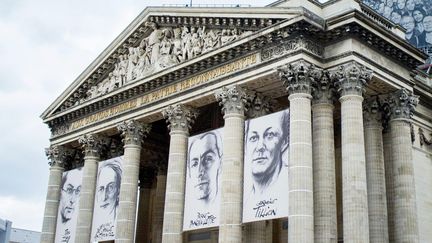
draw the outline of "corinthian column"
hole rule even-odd
[[[316,243],[325,242],[337,243],[337,221],[336,198],[335,159],[334,136],[334,121],[333,117],[334,107],[333,103],[334,99],[334,87],[332,82],[330,81],[328,72],[325,72],[320,79],[313,81],[314,88],[312,93],[313,97],[312,113],[313,153],[313,171],[314,193],[314,239]]]
[[[290,110],[289,167],[289,204],[288,227],[288,242],[314,242],[314,213],[313,190],[312,150],[311,104],[311,81],[321,77],[321,71],[302,60],[291,64],[280,70],[279,74],[283,81],[289,94],[288,98],[290,102]]]
[[[364,122],[365,149],[366,155],[367,183],[369,220],[370,242],[389,242],[388,234],[387,213],[386,186],[385,180],[384,157],[382,130],[383,130],[381,117],[380,106],[379,102],[375,96],[365,101],[363,106]]]
[[[83,136],[78,139],[78,141],[81,145],[83,149],[84,155],[84,162],[82,183],[79,204],[79,208],[76,232],[75,242],[90,242],[91,236],[91,228],[92,224],[94,203],[95,195],[95,191],[97,175],[97,164],[100,160],[100,155],[102,147],[103,147],[104,139],[96,135],[89,134]]]
[[[341,66],[332,73],[341,96],[339,100],[341,103],[341,120],[342,132],[341,136],[342,150],[342,190],[343,197],[342,201],[343,207],[343,230],[344,242],[369,242],[368,205],[365,154],[362,105],[363,99],[363,89],[372,76],[372,72],[356,62],[352,62]]]
[[[187,157],[187,149],[189,130],[193,122],[193,119],[197,117],[197,112],[189,107],[180,104],[166,108],[162,113],[167,120],[171,138],[170,142],[168,168],[167,177],[164,215],[163,224],[162,243],[179,243],[183,242],[182,235],[182,229],[184,202],[185,190],[186,163]]]
[[[243,164],[244,136],[245,106],[247,102],[247,94],[243,89],[237,86],[232,86],[227,88],[223,88],[214,95],[222,107],[225,124],[223,130],[223,154],[222,165],[221,188],[221,201],[219,235],[219,242],[241,242],[242,238],[242,215],[243,193]]]
[[[60,187],[62,178],[62,174],[64,170],[64,165],[67,155],[65,148],[61,146],[52,146],[49,148],[45,149],[46,154],[49,160],[48,165],[49,163],[50,168],[49,179],[46,200],[45,207],[42,230],[41,235],[41,243],[54,243],[56,226],[58,211],[60,196]]]
[[[416,196],[412,150],[410,123],[413,112],[418,102],[418,96],[411,95],[407,90],[403,89],[390,95],[388,101],[390,130],[392,153],[392,161],[393,193],[393,209],[394,218],[393,222],[395,225],[394,232],[394,242],[408,242],[412,243],[419,242],[419,232],[417,219],[416,200]]]
[[[256,222],[252,222],[245,225],[245,242],[263,243],[267,242],[267,239],[271,239],[272,231],[272,225],[271,221],[258,221]],[[247,116],[249,119],[258,117],[263,116],[268,114],[270,110],[270,98],[266,97],[259,93],[255,93],[249,109],[247,111]]]
[[[138,182],[140,159],[140,154],[142,146],[143,137],[150,131],[151,126],[147,124],[143,124],[137,121],[129,120],[118,125],[117,127],[123,137],[124,147],[124,154],[122,179],[120,189],[118,215],[116,221],[116,242],[129,243],[134,242],[134,238],[136,218],[137,199],[138,187]]]

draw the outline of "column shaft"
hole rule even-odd
[[[312,140],[311,117],[311,95],[303,93],[294,93],[289,96],[290,106],[290,137],[289,180],[289,201],[288,232],[288,242],[314,242],[314,235],[313,182],[312,159]]]
[[[165,193],[167,177],[165,174],[162,174],[157,176],[157,182],[154,203],[153,202],[153,206],[152,231],[152,242],[156,243],[160,243],[162,240],[162,231],[164,216]]]
[[[54,243],[57,218],[60,195],[62,175],[64,168],[58,165],[59,164],[55,164],[50,167],[50,171],[48,185],[46,200],[45,207],[43,222],[41,237],[41,243]]]
[[[392,152],[391,139],[391,135],[390,131],[388,131],[383,133],[384,158],[385,171],[386,193],[387,209],[388,219],[387,217],[388,228],[389,242],[394,242],[395,225],[394,218],[394,186],[393,167]]]
[[[333,122],[333,112],[334,108],[332,104],[324,103],[320,103],[312,105],[313,123],[313,145],[314,197],[314,213],[315,241],[316,243],[323,242],[337,242],[337,217],[336,200],[335,167],[334,129]]]
[[[266,241],[266,221],[257,221],[259,222],[255,222],[249,223],[245,225],[245,229],[246,233],[245,234],[244,240],[243,242],[247,243],[251,242],[258,243],[265,243]]]
[[[184,204],[186,163],[187,157],[187,147],[188,133],[183,131],[172,131],[171,134],[169,153],[168,169],[166,186],[165,207],[164,212],[163,229],[162,242],[167,243],[182,243],[182,228]]]
[[[234,113],[229,113],[224,116],[225,124],[223,131],[223,157],[222,166],[221,189],[221,209],[219,233],[219,242],[241,242],[242,236],[242,217],[243,190],[242,186],[243,170],[244,128],[244,117],[242,114]]]
[[[77,228],[75,242],[90,242],[91,236],[91,230],[92,224],[94,203],[95,197],[95,191],[97,175],[97,162],[99,161],[99,157],[95,156],[85,156],[84,160],[83,175],[82,182],[82,186],[79,203],[79,208],[77,224]]]
[[[417,211],[415,186],[414,177],[414,170],[412,153],[411,136],[410,124],[407,120],[401,119],[395,119],[390,122],[393,167],[394,189],[394,221],[395,225],[394,240],[396,242],[408,242],[412,243],[419,242],[419,234],[417,218]]]
[[[365,126],[364,130],[365,140],[366,164],[367,174],[367,187],[368,199],[369,221],[370,242],[389,242],[388,235],[387,212],[387,208],[386,191],[383,148],[382,127],[381,122],[375,121],[365,121]]]
[[[138,210],[138,217],[136,233],[136,242],[150,242],[150,230],[151,226],[150,217],[150,200],[151,188],[145,186],[141,186],[140,189],[139,203]]]
[[[362,96],[354,94],[343,95],[340,99],[341,105],[341,112],[342,134],[341,140],[342,144],[342,173],[343,207],[343,228],[344,242],[369,242],[368,206],[366,175],[365,150],[364,141],[363,124],[362,103],[363,99]]]
[[[136,217],[137,200],[138,186],[138,182],[140,159],[141,146],[134,144],[126,144],[124,147],[123,174],[120,190],[118,215],[116,221],[116,242],[129,243],[134,242],[134,238]]]

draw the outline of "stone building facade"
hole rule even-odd
[[[47,149],[50,171],[41,242],[54,242],[63,172],[83,166],[83,175],[75,242],[90,242],[98,162],[123,154],[124,161],[114,242],[396,242],[428,242],[432,237],[432,170],[431,149],[432,85],[430,78],[416,69],[426,59],[426,55],[405,41],[404,29],[382,17],[359,0],[337,0],[321,3],[310,0],[280,0],[266,7],[200,8],[159,7],[146,8],[54,102],[41,116],[52,131],[51,147]],[[289,130],[289,184],[283,192],[289,194],[289,213],[287,218],[242,224],[243,180],[243,145],[245,119],[286,109],[290,109]],[[208,229],[182,232],[185,189],[187,142],[189,136],[220,127],[224,128],[224,154],[222,179],[220,226]]]

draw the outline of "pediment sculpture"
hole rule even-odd
[[[146,37],[142,39],[138,46],[132,47],[128,47],[128,52],[119,56],[113,70],[108,74],[106,78],[90,87],[87,92],[85,98],[80,100],[79,103],[103,95],[121,87],[157,72],[188,60],[222,46],[245,36],[250,35],[253,31],[244,31],[236,28],[230,29],[209,29],[204,26],[197,27],[193,26],[171,27],[165,27],[159,28],[155,22],[146,22],[145,26],[152,29],[151,33]]]

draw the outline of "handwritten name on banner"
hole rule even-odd
[[[197,86],[224,75],[243,69],[256,63],[257,61],[257,55],[253,54],[233,62],[214,69],[187,79],[175,84],[170,85],[153,92],[124,103],[115,106],[87,117],[81,119],[71,123],[68,130],[73,130],[116,115],[147,104],[161,99],[171,95]]]

